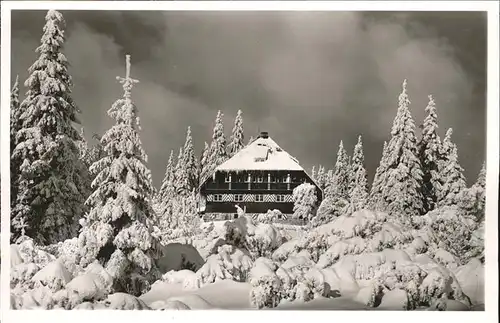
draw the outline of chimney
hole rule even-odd
[[[264,138],[264,139],[269,137],[268,132],[264,131],[262,131],[261,133],[260,131],[260,136],[258,137],[263,138]]]

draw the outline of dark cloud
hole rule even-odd
[[[474,180],[485,155],[485,137],[486,19],[483,13],[447,13],[251,12],[73,12],[63,12],[68,23],[66,54],[72,65],[71,70],[75,82],[74,96],[82,110],[83,125],[88,133],[105,131],[112,123],[105,113],[122,91],[114,76],[124,74],[124,53],[132,54],[132,75],[141,81],[134,90],[134,98],[139,108],[143,127],[142,140],[148,154],[155,185],[159,185],[170,150],[176,150],[183,143],[187,126],[192,127],[196,147],[199,151],[210,138],[214,118],[219,108],[225,113],[226,132],[229,136],[236,110],[243,109],[246,136],[256,135],[258,130],[267,130],[282,147],[296,157],[307,168],[319,163],[333,168],[339,141],[343,140],[349,151],[353,148],[359,134],[363,134],[368,168],[371,178],[380,158],[383,139],[387,140],[397,107],[397,99],[403,78],[408,78],[412,112],[417,124],[422,122],[428,94],[433,94],[437,104],[442,136],[448,127],[453,127],[461,161],[470,182]],[[12,70],[25,80],[27,67],[33,62],[43,23],[44,12],[13,12]]]

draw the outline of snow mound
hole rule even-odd
[[[19,247],[16,245],[10,245],[10,258],[11,256],[10,264],[11,268],[15,267],[23,263],[23,259],[19,250]]]
[[[407,295],[406,291],[399,289],[395,289],[390,291],[389,291],[383,295],[381,303],[378,307],[379,309],[388,310],[406,310],[407,306],[408,295]]]
[[[89,272],[82,275],[76,277],[67,284],[66,289],[69,295],[73,298],[78,297],[78,303],[85,301],[98,300],[102,299],[108,294],[110,290],[108,285],[103,277],[95,273]]]
[[[190,310],[191,308],[184,303],[180,301],[176,300],[163,301],[159,300],[161,301],[156,301],[154,302],[150,305],[151,309],[156,310]]]
[[[213,309],[214,307],[202,297],[198,295],[194,294],[187,294],[189,295],[178,296],[172,297],[167,300],[167,303],[172,302],[180,303],[183,304],[189,308],[186,309],[199,310],[206,310]],[[181,308],[184,309],[186,308]]]
[[[124,293],[115,293],[108,296],[104,303],[107,308],[117,310],[146,310],[151,309],[141,300],[132,295]]]
[[[71,273],[69,272],[59,260],[55,260],[47,265],[33,276],[32,280],[35,284],[35,288],[37,287],[46,286],[53,291],[59,290],[65,287],[68,282],[71,281],[72,277]]]
[[[197,278],[196,273],[189,270],[181,270],[179,271],[170,271],[163,275],[162,278],[163,281],[170,284],[182,284],[182,287],[187,290],[192,289],[198,289]]]
[[[474,258],[465,265],[458,267],[455,272],[455,276],[459,283],[464,293],[469,296],[473,305],[484,304],[485,300],[485,292],[484,279],[485,269],[484,265],[477,259]]]

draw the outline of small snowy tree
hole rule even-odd
[[[292,197],[294,202],[293,217],[299,219],[310,220],[314,217],[314,213],[317,201],[316,191],[316,187],[309,183],[304,183],[294,188]]]
[[[429,102],[425,110],[427,114],[422,127],[422,137],[418,145],[419,151],[419,156],[422,167],[423,177],[422,189],[423,199],[423,205],[424,213],[433,210],[436,205],[441,184],[441,175],[439,171],[439,165],[442,161],[442,157],[441,152],[442,150],[440,137],[437,132],[438,129],[436,107],[433,97],[429,95]]]
[[[175,194],[175,187],[174,183],[175,179],[174,164],[174,153],[172,149],[168,160],[164,177],[159,193],[159,197],[162,202],[166,201],[172,198]]]
[[[358,143],[355,145],[352,160],[351,169],[352,179],[349,185],[350,196],[353,208],[353,212],[365,208],[368,198],[368,186],[366,170],[364,164],[364,156],[361,135],[358,138]]]
[[[442,206],[446,205],[450,206],[459,204],[463,193],[466,189],[466,180],[463,174],[463,169],[460,165],[458,159],[458,154],[456,145],[452,142],[451,138],[453,131],[450,127],[446,133],[446,135],[443,141],[443,151],[444,159],[440,165],[440,171],[442,182],[438,197],[438,206]]]
[[[28,70],[29,76],[25,83],[28,90],[25,97],[19,108],[22,112],[19,116],[14,150],[11,157],[18,173],[14,183],[15,187],[11,213],[13,232],[12,238],[15,239],[19,232],[18,227],[22,218],[27,225],[26,234],[41,244],[50,244],[70,238],[76,234],[78,220],[84,213],[83,202],[85,198],[81,170],[82,170],[77,143],[80,139],[78,131],[73,127],[73,123],[78,121],[77,115],[80,112],[71,96],[72,81],[68,71],[68,62],[62,51],[64,43],[64,18],[58,11],[50,10],[46,15],[40,46],[35,51],[40,55]]]
[[[115,120],[116,124],[103,135],[101,141],[106,154],[103,158],[92,165],[91,171],[97,174],[93,184],[94,191],[87,200],[90,210],[85,220],[82,221],[82,231],[79,236],[79,256],[81,265],[85,266],[97,259],[103,264],[118,284],[115,289],[137,294],[137,289],[129,286],[133,277],[152,275],[154,271],[154,260],[157,254],[157,242],[152,235],[152,229],[155,219],[151,204],[153,189],[150,170],[146,167],[147,156],[143,149],[139,135],[140,128],[137,108],[131,98],[131,91],[133,84],[139,82],[130,77],[130,56],[126,55],[126,78],[116,78],[123,84],[124,96],[116,101],[108,111],[108,115]]]
[[[198,172],[197,168],[198,168],[196,159],[195,155],[191,131],[191,127],[188,127],[186,137],[186,139],[183,151],[183,162],[186,175],[187,179],[188,189],[190,191],[197,187],[198,180],[197,177]]]
[[[386,174],[382,179],[382,197],[387,205],[386,211],[391,215],[399,218],[400,222],[408,224],[411,223],[411,218],[420,215],[423,211],[423,206],[421,190],[422,176],[422,172],[417,147],[417,139],[415,133],[415,124],[409,109],[410,102],[407,92],[407,81],[404,80],[401,93],[399,96],[399,105],[397,114],[394,120],[391,132],[391,138],[387,146],[387,158],[388,166]]]
[[[467,189],[462,191],[463,196],[461,197],[459,205],[463,211],[471,217],[475,219],[478,224],[484,221],[485,214],[486,174],[486,166],[484,162],[475,183],[471,187]]]
[[[230,141],[228,145],[228,149],[229,157],[233,156],[245,146],[244,141],[243,120],[242,115],[242,111],[238,109],[237,115],[235,119],[234,126],[232,130],[232,134],[230,138]]]
[[[379,211],[385,209],[385,204],[382,198],[382,180],[388,167],[387,156],[388,156],[387,149],[387,143],[388,142],[384,141],[382,155],[381,159],[375,173],[370,193],[369,202],[371,209]]]
[[[317,182],[317,179],[315,166],[313,166],[311,170],[311,178],[315,181]]]
[[[247,144],[247,145],[251,144],[254,140],[254,137],[252,136],[251,135]]]

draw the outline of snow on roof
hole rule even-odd
[[[229,171],[252,170],[280,170],[303,171],[305,170],[299,165],[298,161],[283,150],[269,137],[259,137],[232,157],[215,169],[218,171]]]

